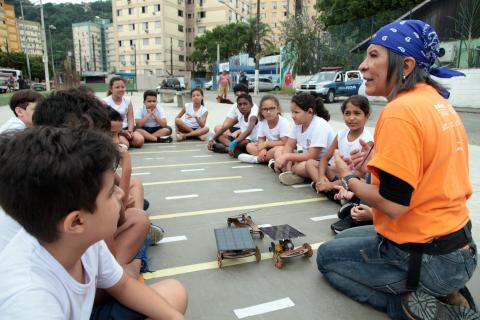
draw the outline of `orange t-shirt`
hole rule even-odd
[[[379,184],[377,168],[386,172],[410,184],[414,189],[408,210],[397,219],[393,219],[373,208],[374,223],[377,233],[396,243],[424,243],[459,230],[468,222],[469,212],[466,206],[466,200],[473,194],[469,177],[468,144],[465,130],[462,122],[455,110],[433,87],[425,84],[419,84],[412,90],[400,94],[384,108],[377,122],[374,139],[375,143],[374,158],[367,164],[372,174],[372,184]]]

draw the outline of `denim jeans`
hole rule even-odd
[[[363,226],[350,229],[338,234],[336,238],[321,245],[318,250],[317,259],[317,267],[333,287],[359,302],[366,303],[379,310],[386,312],[393,319],[406,319],[401,306],[401,296],[407,292],[406,287],[409,254],[393,245],[377,234],[372,226]],[[435,256],[423,254],[422,265],[418,290],[422,290],[437,297],[444,296],[459,289],[463,288],[472,275],[477,263],[476,246],[472,242],[468,247],[460,249],[448,254]]]

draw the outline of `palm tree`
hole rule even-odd
[[[245,44],[245,51],[253,58],[256,54],[255,48],[256,36],[256,18],[250,17],[245,23],[247,27],[246,30],[246,38],[247,40]],[[272,31],[269,25],[264,23],[260,22],[259,29],[259,36],[261,49],[261,53],[265,54],[275,51],[275,44],[271,41],[270,36]]]

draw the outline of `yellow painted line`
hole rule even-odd
[[[143,183],[143,186],[149,186],[158,185],[171,184],[184,183],[197,182],[208,181],[225,180],[236,179],[240,179],[243,177],[241,176],[224,176],[220,177],[200,178],[195,179],[191,179],[171,180]]]
[[[276,202],[248,205],[242,206],[213,209],[174,213],[169,213],[158,215],[150,216],[151,221],[152,220],[167,219],[208,214],[215,213],[221,213],[235,211],[239,211],[255,209],[259,209],[290,205],[302,204],[323,201],[327,199],[326,197],[314,197],[316,198],[311,198],[296,200]]]
[[[192,163],[174,164],[156,165],[148,166],[144,166],[132,167],[133,170],[145,169],[158,168],[183,167],[181,166],[195,166],[210,165],[223,164],[236,163],[241,162],[238,160],[233,160],[229,161],[224,161],[196,163]]]
[[[143,273],[144,280],[147,280],[166,277],[170,277],[176,275],[189,273],[208,270],[215,269],[219,269],[217,260],[213,261],[195,264],[169,268],[159,270],[152,272],[147,273]],[[255,256],[249,256],[249,257],[234,259],[226,259],[222,260],[222,268],[224,268],[247,263],[255,262]],[[265,252],[261,254],[261,261],[266,260],[272,259],[273,255],[271,252]],[[312,250],[317,250],[318,248],[323,242],[311,244]]]
[[[130,152],[130,155],[140,155],[149,154],[168,153],[173,153],[192,152],[197,152],[201,150],[197,149],[184,149],[182,150],[173,150],[155,151],[144,151],[134,152]]]

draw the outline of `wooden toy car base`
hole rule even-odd
[[[283,268],[283,259],[294,258],[292,257],[303,256],[310,257],[313,255],[313,251],[311,247],[308,243],[304,243],[301,247],[295,248],[293,242],[290,240],[293,238],[304,237],[305,235],[299,231],[292,227],[288,225],[278,225],[280,226],[275,226],[263,228],[262,229],[268,236],[274,240],[271,244],[269,251],[273,253],[273,259],[275,267],[279,269]]]
[[[238,228],[245,227],[249,227],[252,235],[257,235],[262,239],[264,238],[264,234],[263,232],[253,220],[250,215],[240,214],[240,215],[229,217],[227,220],[227,224],[229,228],[233,223],[234,226]]]
[[[225,228],[221,229],[214,229],[218,252],[217,255],[217,261],[220,269],[222,266],[222,259],[232,259],[241,258],[254,255],[258,263],[261,259],[261,255],[259,250],[253,241],[249,228]]]

